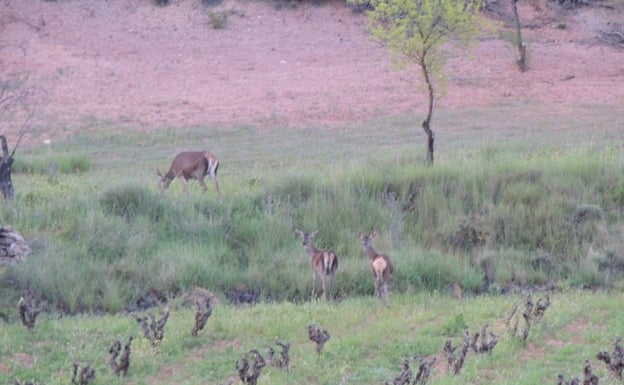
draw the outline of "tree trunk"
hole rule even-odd
[[[432,166],[434,162],[434,134],[432,130],[430,129],[429,124],[429,119],[425,119],[422,124],[423,128],[427,135],[427,164],[428,166]]]
[[[429,99],[428,110],[426,118],[422,121],[422,126],[427,136],[427,165],[432,166],[434,162],[434,144],[435,136],[430,126],[433,113],[434,103],[435,98],[433,85],[430,77],[429,70],[425,61],[425,57],[421,62],[421,67],[423,74],[424,79],[427,86]]]
[[[527,68],[526,67],[526,46],[522,43],[521,26],[516,4],[518,0],[511,0],[515,24],[516,34],[516,41],[518,54],[516,62],[521,72],[525,72]]]
[[[11,200],[14,195],[14,190],[11,178],[12,165],[14,160],[12,156],[9,153],[6,138],[4,135],[0,135],[1,142],[3,155],[0,158],[0,190],[5,200]]]

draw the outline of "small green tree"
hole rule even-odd
[[[387,46],[391,52],[395,61],[400,64],[414,64],[420,69],[428,94],[428,110],[422,126],[428,138],[427,153],[427,165],[433,165],[434,157],[434,135],[431,124],[438,86],[443,84],[442,70],[444,65],[448,43],[467,43],[473,40],[479,29],[478,16],[484,0],[349,0],[358,5],[366,4],[369,8],[368,14],[372,35]]]

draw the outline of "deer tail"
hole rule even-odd
[[[337,267],[337,263],[338,263],[336,256],[333,252],[329,251],[323,253],[323,260],[324,274],[327,275],[331,274]]]

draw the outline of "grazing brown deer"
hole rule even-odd
[[[202,187],[202,193],[207,190],[204,180],[205,175],[210,175],[218,195],[220,196],[219,186],[217,180],[217,172],[219,164],[219,160],[214,154],[207,152],[196,151],[194,152],[180,152],[174,159],[168,172],[164,175],[157,169],[157,174],[161,177],[159,185],[161,191],[166,190],[174,178],[179,177],[183,184],[184,192],[188,194],[188,180],[192,179],[196,179]]]
[[[335,272],[338,267],[338,259],[335,253],[331,250],[317,250],[314,246],[312,240],[318,233],[318,229],[316,229],[310,233],[305,233],[299,229],[295,229],[296,234],[300,236],[302,243],[309,255],[313,273],[313,281],[311,298],[315,299],[315,293],[316,277],[320,276],[322,282],[323,298],[326,299],[331,299],[331,294]]]
[[[375,296],[380,299],[383,295],[388,299],[388,292],[387,281],[389,277],[393,272],[394,268],[389,255],[379,254],[372,248],[372,239],[377,235],[377,231],[374,228],[367,236],[358,231],[357,235],[361,241],[365,253],[370,259],[372,266],[372,271],[375,288]]]

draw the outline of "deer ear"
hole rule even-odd
[[[156,171],[158,176],[162,178],[163,175],[162,174],[158,168]]]
[[[374,237],[378,234],[377,233],[376,229],[373,229],[370,234],[372,236],[370,237]]]
[[[311,237],[315,237],[318,233],[318,231],[320,230],[316,229],[310,234]]]
[[[363,237],[362,236],[362,232],[361,231],[357,231],[356,236],[359,238]]]

